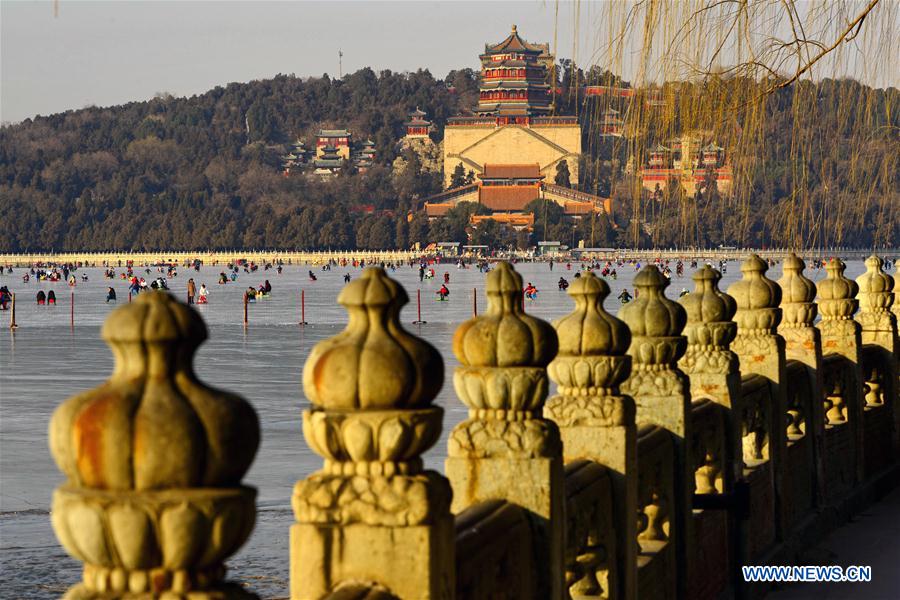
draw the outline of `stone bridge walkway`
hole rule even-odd
[[[872,569],[872,581],[867,583],[808,583],[791,585],[772,592],[766,597],[771,600],[882,600],[895,600],[900,598],[900,488],[896,488],[878,502],[854,517],[853,521],[834,531],[817,547],[810,550],[804,564],[838,565],[844,567],[851,565],[870,565]]]

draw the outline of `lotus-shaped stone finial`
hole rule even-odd
[[[665,297],[664,290],[670,283],[654,265],[647,265],[638,273],[633,282],[636,289],[636,298],[623,306],[618,315],[631,329],[632,338],[628,353],[636,364],[660,365],[673,364],[685,353],[686,341],[681,334],[686,323],[686,313],[683,307]]]
[[[845,264],[840,258],[832,258],[826,265],[827,278],[818,284],[818,308],[824,321],[851,320],[859,305],[859,301],[856,298],[859,288],[856,282],[844,277]]]
[[[560,393],[565,395],[576,388],[583,389],[600,388],[611,389],[626,379],[630,371],[630,361],[624,356],[630,344],[631,335],[627,325],[604,310],[603,303],[611,291],[605,281],[597,277],[592,272],[588,272],[571,284],[567,292],[575,302],[575,310],[554,324],[559,340],[559,352],[548,368],[549,377],[561,387]]]
[[[558,346],[557,335],[551,324],[522,312],[522,278],[509,263],[501,262],[487,277],[487,294],[489,303],[487,312],[463,323],[456,330],[453,342],[453,350],[461,365],[454,373],[454,385],[458,395],[479,417],[505,419],[528,418],[539,413],[547,394],[547,382],[546,367],[556,354]]]
[[[721,279],[721,274],[709,265],[705,265],[695,272],[692,278],[695,283],[695,290],[678,301],[685,309],[687,316],[687,324],[684,331],[689,345],[704,347],[725,347],[733,340],[736,333],[736,326],[732,320],[736,311],[736,303],[733,298],[718,289],[718,283]]]
[[[111,376],[102,386],[70,398],[55,411],[50,424],[50,447],[58,466],[74,485],[105,490],[139,490],[237,485],[251,464],[259,443],[259,423],[253,408],[239,396],[203,385],[195,376],[192,366],[193,354],[208,334],[200,315],[161,290],[140,294],[134,302],[117,308],[108,318],[101,333],[111,348],[116,362]]]
[[[349,316],[348,324],[341,333],[316,345],[305,364],[303,372],[303,387],[313,407],[303,413],[303,434],[311,448],[325,458],[324,472],[331,475],[386,475],[417,473],[423,468],[419,455],[435,443],[440,432],[442,410],[430,404],[443,385],[443,362],[439,353],[432,345],[404,330],[399,320],[400,309],[409,301],[405,291],[380,268],[371,267],[364,270],[362,277],[344,287],[337,300],[346,308]]]
[[[884,262],[880,257],[873,255],[865,260],[866,272],[856,279],[859,289],[859,303],[861,312],[865,312],[878,314],[888,312],[894,301],[894,296],[892,292],[894,288],[894,280],[882,270]]]
[[[112,349],[116,363],[111,377],[97,388],[70,398],[56,410],[51,420],[49,436],[52,454],[69,481],[55,491],[51,516],[54,531],[68,552],[85,563],[82,582],[66,596],[75,598],[124,597],[187,597],[189,591],[203,597],[243,597],[247,595],[222,582],[223,560],[238,549],[253,528],[255,490],[239,485],[259,445],[259,423],[253,408],[239,396],[209,387],[197,380],[192,368],[193,353],[208,334],[199,314],[162,291],[150,291],[112,312],[101,333]]]
[[[507,262],[501,262],[487,277],[488,311],[484,314],[466,321],[456,330],[453,342],[453,352],[463,366],[515,367],[521,366],[545,367],[557,353],[557,336],[550,324],[524,313],[521,307],[523,290],[521,277]]]
[[[783,262],[783,276],[778,282],[782,292],[782,303],[783,325],[789,327],[811,327],[817,313],[817,307],[814,301],[816,296],[816,285],[803,274],[806,264],[795,253],[791,253]]]
[[[427,407],[440,390],[443,380],[443,363],[439,353],[432,345],[404,330],[399,320],[400,308],[409,301],[405,291],[380,268],[369,267],[360,278],[345,286],[337,301],[347,309],[349,321],[343,332],[316,345],[305,364],[303,372],[303,387],[308,400],[318,407],[339,410],[378,410]]]
[[[731,285],[727,291],[730,296],[734,297],[738,308],[735,317],[740,333],[760,332],[765,333],[774,333],[781,319],[781,311],[779,307],[781,300],[781,288],[777,283],[765,276],[768,266],[758,255],[753,254],[741,264],[742,279]]]

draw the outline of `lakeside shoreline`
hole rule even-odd
[[[247,250],[207,251],[113,252],[45,252],[0,254],[0,265],[7,267],[28,267],[39,264],[73,264],[85,266],[124,266],[130,262],[133,266],[146,266],[163,263],[188,264],[198,260],[207,265],[232,264],[242,260],[259,264],[297,264],[318,265],[341,260],[363,260],[369,263],[403,263],[423,259],[482,259],[490,261],[504,260],[513,258],[519,261],[614,260],[680,259],[715,260],[738,260],[754,253],[764,258],[780,260],[792,252],[806,258],[827,258],[838,256],[847,259],[864,259],[873,253],[890,258],[900,255],[900,249],[896,248],[878,250],[842,248],[800,250],[784,249],[655,249],[641,250],[604,248],[600,249],[574,249],[565,253],[538,255],[524,251],[499,253],[490,257],[469,253],[458,255],[434,251],[398,250],[308,251],[304,252],[275,250],[269,251]]]

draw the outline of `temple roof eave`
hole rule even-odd
[[[526,41],[519,36],[515,25],[513,25],[511,32],[505,39],[498,43],[493,45],[489,44],[485,44],[485,55],[497,54],[509,52],[522,52],[530,54],[540,55],[549,51],[548,45],[533,44]]]
[[[504,79],[495,81],[483,81],[480,86],[480,89],[531,89],[549,91],[550,87],[548,84],[538,82],[534,80],[530,81],[526,79],[519,80],[513,79]]]

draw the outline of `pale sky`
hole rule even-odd
[[[339,48],[343,53],[344,74],[366,66],[397,71],[428,69],[439,79],[452,69],[479,66],[477,57],[486,42],[501,42],[515,22],[525,40],[553,43],[554,2],[516,2],[77,2],[60,0],[58,18],[54,18],[51,1],[18,2],[0,1],[0,50],[2,54],[2,88],[0,92],[0,119],[7,122],[96,104],[102,106],[147,99],[159,92],[169,92],[177,96],[199,94],[219,85],[271,77],[279,73],[303,76],[337,75]],[[560,7],[558,44],[570,50],[559,55],[572,55],[572,5]]]
[[[18,1],[0,0],[0,121],[7,122],[93,105],[105,106],[148,99],[160,91],[180,96],[202,93],[218,85],[272,77],[279,73],[304,76],[337,75],[339,48],[343,53],[344,74],[365,67],[403,71],[426,68],[439,79],[455,68],[479,67],[477,56],[486,44],[505,39],[514,23],[525,40],[553,45],[555,30],[557,57],[575,57],[581,67],[598,55],[599,38],[610,35],[605,9],[613,5],[585,0],[577,3],[552,0],[493,2],[247,2],[118,1],[96,2],[60,0],[57,18],[51,0]],[[626,79],[631,79],[630,56],[637,56],[640,40],[630,39],[620,63]],[[890,85],[897,85],[898,70],[872,69]]]

